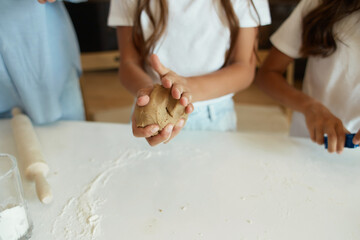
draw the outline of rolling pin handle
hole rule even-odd
[[[36,190],[38,197],[42,203],[47,204],[51,203],[53,199],[53,197],[50,186],[46,180],[43,174],[39,173],[41,174],[37,174],[34,178],[35,182]]]
[[[13,117],[22,113],[21,109],[17,107],[16,107],[14,108],[13,108],[11,112]]]

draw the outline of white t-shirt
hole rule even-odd
[[[359,11],[350,15],[335,25],[334,32],[343,42],[337,41],[337,50],[330,56],[325,58],[310,56],[307,64],[303,86],[303,92],[324,104],[334,115],[341,119],[345,127],[352,132],[357,132],[360,128],[360,69],[359,65],[360,61],[360,29],[359,27],[360,15]],[[293,58],[301,58],[300,49],[302,45],[302,19],[312,10],[319,5],[319,0],[302,0],[292,14],[283,24],[271,38],[273,45],[282,52]],[[304,116],[298,112],[295,112],[293,118],[289,135],[307,137],[309,136]]]
[[[224,65],[226,51],[229,49],[230,34],[226,17],[219,0],[168,0],[168,12],[169,10],[168,24],[165,33],[155,46],[154,53],[158,55],[161,61],[164,65],[178,74],[186,77],[207,74],[218,70]],[[249,0],[233,0],[233,7],[239,19],[240,27],[255,27],[261,25],[265,25],[271,23],[269,8],[267,0],[255,0],[254,3],[261,19],[260,23],[254,10],[251,6]],[[111,0],[110,14],[108,20],[109,26],[132,26],[133,24],[137,0]],[[143,25],[145,38],[147,38],[153,31],[147,15],[143,12],[141,19]],[[159,12],[158,1],[151,1],[151,8],[154,13]],[[225,96],[232,97],[232,94]]]

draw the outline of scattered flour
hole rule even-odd
[[[252,224],[253,223],[252,220],[248,219],[247,220],[246,219],[247,223]]]
[[[106,199],[101,199],[96,193],[98,188],[104,188],[115,171],[129,165],[129,162],[133,162],[135,157],[143,160],[151,157],[152,153],[148,151],[144,151],[128,150],[114,161],[110,162],[105,169],[94,178],[88,185],[84,187],[84,191],[76,197],[71,198],[63,208],[61,212],[55,220],[52,229],[52,234],[56,239],[67,240],[94,240],[101,235],[101,222],[102,216],[96,213],[99,208],[106,202]]]
[[[186,211],[187,210],[187,206],[183,206],[182,205],[181,210]]]
[[[17,240],[23,237],[29,233],[31,228],[27,218],[26,211],[24,206],[19,205],[17,206],[8,208],[0,212],[0,240]]]

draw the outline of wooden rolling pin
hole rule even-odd
[[[35,182],[36,189],[37,195],[41,202],[47,204],[51,202],[53,198],[50,186],[46,180],[45,176],[46,177],[50,169],[44,159],[39,142],[30,120],[26,115],[22,113],[20,109],[14,108],[12,112],[13,117],[11,122],[18,155],[22,165],[24,168],[26,177],[30,180]]]

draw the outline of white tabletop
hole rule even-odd
[[[213,240],[234,239],[319,240],[360,239],[360,150],[349,149],[340,155],[330,155],[323,148],[305,139],[297,139],[272,135],[252,135],[237,133],[207,132],[183,132],[169,144],[151,148],[143,140],[132,137],[130,127],[125,125],[73,122],[61,122],[53,125],[35,128],[51,171],[48,178],[54,193],[54,202],[49,205],[43,205],[37,200],[33,185],[25,181],[24,186],[30,213],[34,223],[33,240],[59,239],[63,240],[100,239],[141,240],[145,239],[172,240],[208,239]],[[3,119],[0,123],[0,151],[16,155],[9,122]]]

